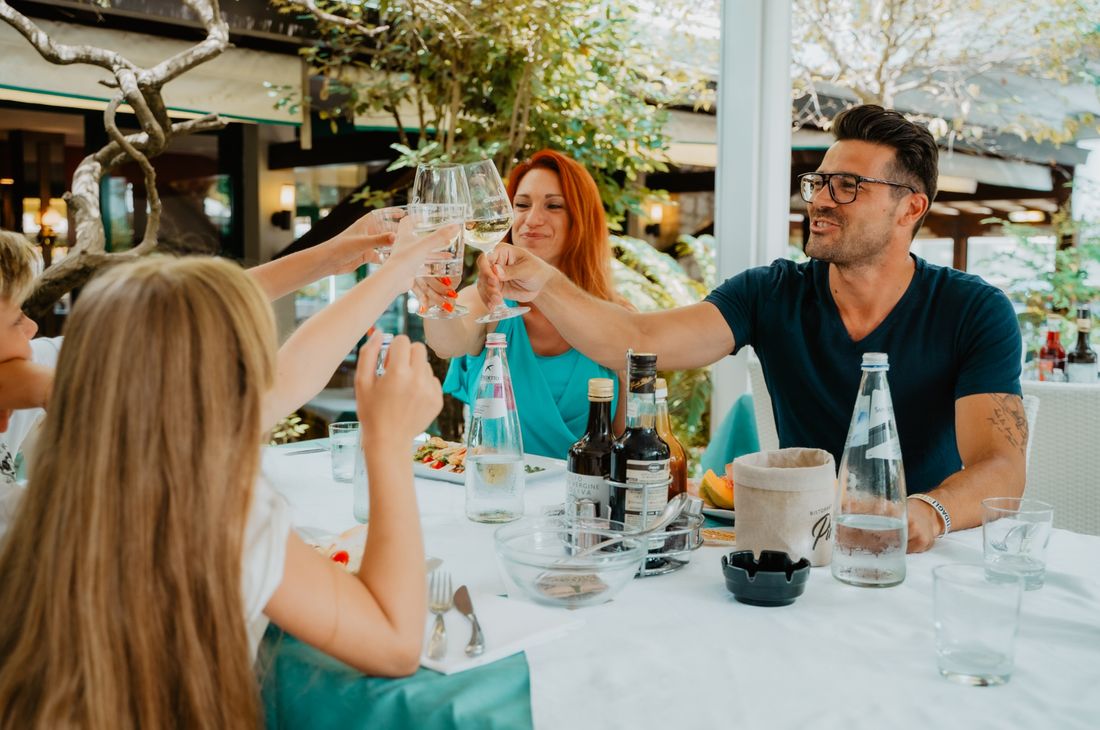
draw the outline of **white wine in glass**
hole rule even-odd
[[[470,214],[466,223],[466,243],[489,254],[509,231],[514,220],[512,207],[507,195],[507,191],[494,164],[490,159],[465,165],[465,173],[470,205]],[[484,324],[523,315],[531,310],[527,307],[508,307],[501,304],[475,321]]]
[[[458,207],[462,209],[461,223],[465,224],[470,218],[470,200],[464,166],[459,164],[438,162],[418,165],[412,191],[412,205],[440,205]],[[433,264],[432,269],[436,274],[421,273],[421,276],[448,277],[460,282],[462,273],[462,262],[460,257],[459,263],[446,265]],[[433,306],[422,317],[444,319],[461,317],[468,313],[467,307],[454,303],[449,313],[438,305]]]

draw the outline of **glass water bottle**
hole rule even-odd
[[[834,578],[856,586],[885,587],[899,584],[904,580],[907,535],[906,489],[901,449],[887,380],[888,360],[885,353],[864,353],[862,364],[862,377],[838,474],[835,543],[831,566]]]
[[[506,335],[491,332],[486,338],[486,354],[466,439],[465,480],[466,491],[465,508],[467,517],[473,521],[492,523],[510,522],[523,516],[524,508],[524,465],[521,432],[505,351]]]

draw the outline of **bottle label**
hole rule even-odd
[[[1067,363],[1065,372],[1068,382],[1073,383],[1098,384],[1098,367],[1097,363]]]
[[[865,458],[870,459],[896,460],[901,458],[901,449],[895,429],[891,429],[892,411],[889,396],[885,389],[877,389],[872,392],[870,403],[868,442],[871,430],[882,433],[886,436],[886,440],[867,449],[865,453]]]
[[[487,359],[482,372],[481,379],[482,383],[503,384],[503,369],[499,359]]]
[[[573,503],[583,499],[589,499],[605,507],[608,503],[608,485],[605,477],[580,474],[568,472],[566,476],[567,500]]]
[[[627,403],[626,414],[628,419],[633,419],[637,417],[639,411],[638,402],[630,398]]]
[[[669,459],[652,461],[627,459],[626,468],[626,483],[632,487],[625,490],[624,523],[632,528],[643,529],[662,512],[668,501],[668,487],[670,480],[670,463]]]
[[[484,419],[493,419],[502,418],[506,415],[507,409],[505,399],[493,397],[495,398],[480,398],[475,402],[474,417]]]

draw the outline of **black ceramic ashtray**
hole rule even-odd
[[[755,559],[753,551],[744,549],[722,557],[722,566],[727,588],[739,602],[761,606],[782,606],[791,604],[804,590],[810,571],[810,563],[805,557],[794,563],[786,552],[765,550],[761,552],[759,560]]]

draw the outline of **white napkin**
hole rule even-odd
[[[465,655],[464,649],[470,638],[472,625],[464,615],[453,609],[444,615],[447,637],[447,652],[441,660],[429,659],[426,654],[428,643],[435,621],[435,614],[429,614],[420,665],[443,674],[453,674],[497,661],[536,645],[556,639],[583,624],[583,620],[568,610],[551,608],[524,601],[504,598],[495,595],[471,593],[473,607],[485,638],[485,650],[481,656],[470,658]]]

